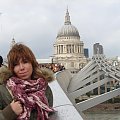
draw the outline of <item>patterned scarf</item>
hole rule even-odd
[[[11,91],[13,95],[15,100],[19,100],[23,106],[23,113],[21,113],[17,119],[18,120],[29,120],[30,118],[30,114],[32,110],[32,109],[36,109],[38,114],[37,115],[37,120],[48,120],[48,114],[49,112],[53,112],[53,109],[48,106],[48,102],[46,97],[45,95],[45,91],[47,86],[47,82],[42,78],[40,78],[36,80],[22,80],[15,77],[10,78],[7,82],[7,86]]]

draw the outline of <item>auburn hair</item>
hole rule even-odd
[[[31,49],[25,45],[21,43],[16,43],[10,50],[7,56],[8,62],[8,67],[14,75],[14,68],[17,63],[19,63],[20,58],[21,59],[23,60],[25,59],[32,64],[33,70],[32,77],[31,75],[32,79],[36,79],[40,77],[44,77],[43,78],[45,77],[43,76],[38,63],[36,60],[36,59]]]

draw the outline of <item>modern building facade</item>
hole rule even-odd
[[[80,41],[80,36],[78,31],[76,27],[71,24],[70,17],[68,9],[67,9],[65,17],[64,25],[62,27],[59,31],[57,35],[56,40],[54,44],[54,50],[53,61],[54,63],[58,63],[64,65],[66,69],[68,69],[74,72],[75,71],[79,70],[84,67],[87,62],[86,58],[84,54],[84,45],[83,41]]]
[[[86,58],[89,58],[89,52],[88,48],[84,48],[84,54]]]
[[[98,43],[95,43],[93,46],[93,55],[99,54],[103,54],[103,46]]]

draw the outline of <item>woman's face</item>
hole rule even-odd
[[[24,60],[20,59],[18,63],[15,64],[14,68],[14,72],[17,77],[24,80],[28,80],[32,78],[31,77],[33,70],[32,64],[25,59]]]

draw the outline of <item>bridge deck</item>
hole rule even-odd
[[[55,82],[54,80],[51,84],[50,82],[50,86],[52,90],[54,99],[53,98],[54,102],[53,105],[55,110],[56,110],[55,114],[52,115],[51,120],[83,120],[83,119],[73,105],[67,97],[65,93],[64,93],[62,89],[59,85],[56,79]]]

